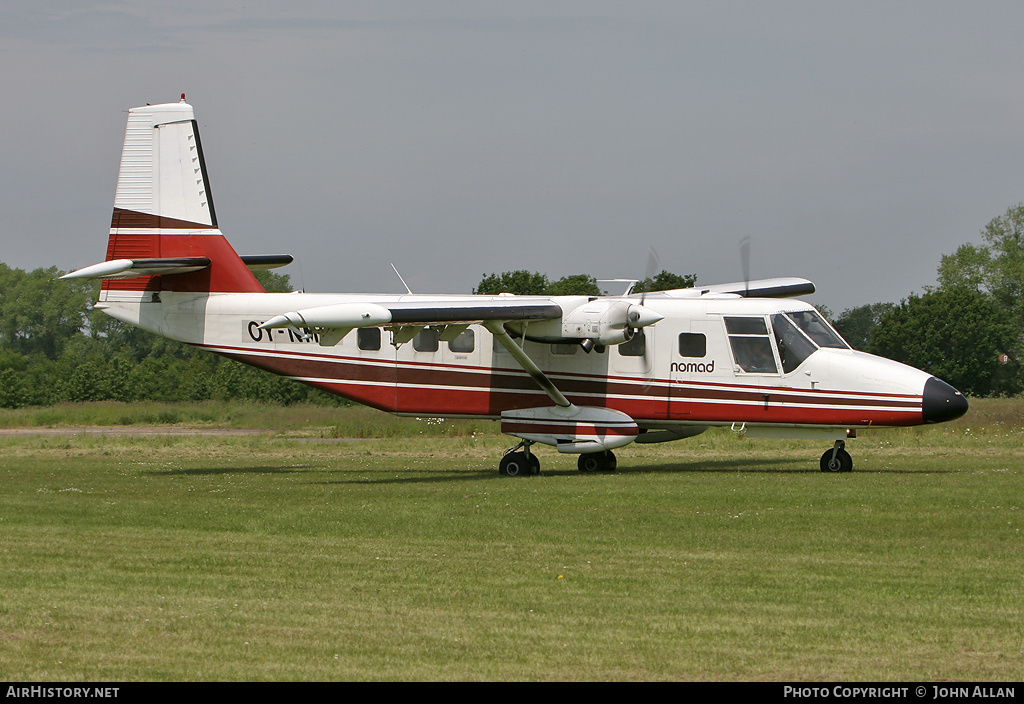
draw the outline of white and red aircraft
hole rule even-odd
[[[812,293],[814,284],[804,279],[782,278],[622,296],[402,295],[265,293],[251,270],[284,265],[293,259],[288,255],[239,256],[218,229],[193,107],[182,102],[133,108],[129,113],[105,261],[64,276],[103,278],[98,308],[118,319],[391,413],[500,420],[502,431],[522,441],[500,461],[499,472],[507,476],[538,473],[540,464],[530,445],[542,443],[579,456],[579,468],[586,471],[615,469],[614,449],[633,443],[663,442],[695,436],[712,426],[729,426],[750,436],[819,438],[833,443],[820,459],[821,471],[849,471],[853,464],[844,442],[861,428],[917,425],[952,420],[967,412],[966,398],[942,380],[906,365],[851,349],[811,305],[788,297]]]

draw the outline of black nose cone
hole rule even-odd
[[[953,420],[965,414],[968,409],[968,403],[965,397],[953,387],[935,377],[931,377],[926,382],[924,387],[922,409],[924,423],[935,423]]]

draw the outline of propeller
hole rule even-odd
[[[747,236],[740,240],[740,250],[741,264],[743,275],[744,287],[745,291],[744,296],[749,298],[750,266],[750,252],[751,238]]]
[[[660,259],[656,250],[651,245],[648,254],[646,274],[643,284],[639,306],[631,306],[627,314],[628,321],[631,331],[631,337],[641,328],[654,323],[664,317],[645,307],[647,293],[653,284],[653,280],[659,270]],[[642,354],[644,369],[649,370],[652,364],[651,355],[651,346],[648,342],[646,335],[641,331],[644,338],[644,345]],[[650,381],[643,388],[642,393],[646,394],[650,386]]]
[[[658,316],[645,308],[646,296],[649,289],[653,284],[653,279],[657,272],[659,263],[659,257],[653,246],[649,248],[646,275],[643,282],[639,307],[631,306],[627,313],[627,323],[631,339],[638,329],[661,319],[662,316]],[[650,319],[651,315],[657,316],[654,320]]]

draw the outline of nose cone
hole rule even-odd
[[[953,420],[965,414],[968,409],[968,403],[965,397],[953,387],[935,377],[930,377],[926,382],[924,387],[922,407],[924,423],[935,423]]]

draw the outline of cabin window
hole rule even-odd
[[[466,329],[454,339],[448,342],[449,350],[454,353],[470,353],[474,351],[475,347],[475,336],[474,331],[470,329]]]
[[[736,363],[743,372],[765,374],[779,374],[765,320],[761,317],[726,317],[725,321],[730,343]]]
[[[439,348],[439,334],[437,329],[428,327],[419,332],[413,339],[413,346],[416,351],[421,352],[436,352]]]
[[[578,343],[552,343],[550,346],[552,355],[566,356],[574,355],[579,347]]]
[[[359,350],[376,351],[381,350],[381,329],[376,327],[360,328],[357,331],[357,345]]]
[[[786,315],[776,314],[771,317],[772,325],[784,373],[789,373],[793,371],[808,357],[814,352],[817,348],[797,327]]]
[[[680,357],[702,358],[706,356],[706,336],[701,333],[681,333],[678,340]]]
[[[646,352],[646,338],[643,330],[637,330],[632,338],[628,341],[616,346],[621,356],[643,357]]]

